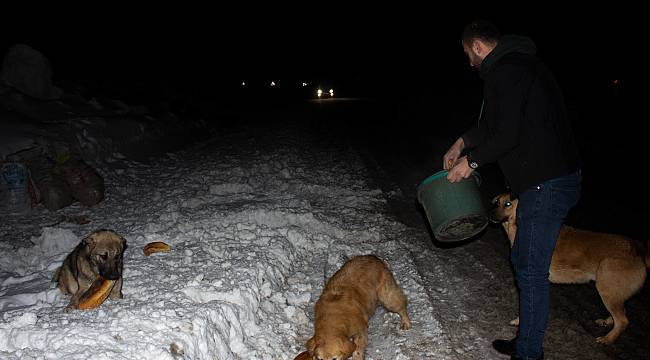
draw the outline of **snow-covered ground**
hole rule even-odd
[[[0,359],[294,359],[313,332],[313,307],[327,279],[351,256],[372,253],[386,259],[407,296],[413,329],[399,331],[399,317],[379,307],[369,325],[368,360],[447,359],[504,359],[489,345],[494,338],[511,338],[517,330],[507,324],[516,314],[516,291],[508,261],[508,244],[500,228],[491,226],[475,241],[453,246],[434,245],[423,218],[414,210],[413,199],[385,177],[380,166],[373,166],[362,152],[343,146],[347,141],[317,138],[297,113],[280,122],[277,118],[256,122],[269,125],[229,131],[187,150],[167,154],[144,164],[116,155],[99,167],[106,183],[106,199],[92,209],[77,204],[52,213],[39,206],[29,217],[3,216],[0,225]],[[68,252],[85,236],[99,227],[115,230],[128,240],[124,264],[124,300],[109,300],[94,310],[63,312],[68,301],[50,280]],[[605,314],[595,289],[582,285],[581,302],[575,302],[573,292],[552,292],[551,316],[545,344],[546,359],[617,359],[617,353],[596,343],[588,324]],[[143,256],[143,247],[151,241],[164,241],[172,246],[172,252]],[[638,303],[631,315],[632,323],[642,321]],[[639,354],[623,358],[646,359],[645,348],[637,345]],[[81,225],[70,220],[82,215],[92,222]],[[636,352],[633,342],[626,353]]]
[[[312,333],[313,306],[327,278],[352,256],[373,253],[387,260],[408,298],[413,330],[400,331],[398,316],[379,308],[371,322],[368,359],[454,358],[450,344],[436,316],[435,307],[412,256],[418,247],[405,235],[406,227],[385,215],[386,192],[368,186],[366,170],[354,152],[315,147],[308,135],[293,128],[256,134],[231,134],[158,159],[150,165],[123,160],[100,170],[106,181],[106,200],[92,209],[74,205],[54,214],[38,207],[29,218],[5,217],[2,226],[0,269],[0,358],[13,359],[294,359]],[[63,312],[67,301],[50,280],[67,253],[87,234],[98,228],[113,229],[129,242],[124,259],[124,300],[108,300],[95,310]],[[141,249],[151,241],[164,241],[172,246],[172,251],[145,257]],[[92,221],[84,226],[62,222],[51,227],[63,215],[85,215]]]

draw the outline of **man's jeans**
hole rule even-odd
[[[543,353],[542,348],[545,330],[547,326],[549,310],[549,271],[551,259],[556,243],[560,228],[568,212],[577,202],[580,196],[581,184],[581,171],[569,175],[549,180],[528,189],[520,195],[516,213],[517,231],[511,257],[519,290],[519,312],[520,318],[519,333],[517,339],[517,355],[523,359],[539,359]]]

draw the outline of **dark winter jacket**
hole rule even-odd
[[[579,168],[579,156],[561,91],[552,72],[535,56],[536,48],[531,39],[512,35],[504,35],[490,54],[484,58],[480,68],[481,76],[484,80],[484,108],[478,124],[462,135],[463,140],[471,158],[481,165],[497,161],[510,187],[511,195],[516,196],[527,189],[544,181],[572,173]]]

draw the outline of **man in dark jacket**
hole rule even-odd
[[[443,156],[443,166],[448,172],[448,181],[456,182],[468,177],[479,166],[497,161],[510,187],[511,197],[520,199],[517,210],[517,232],[511,256],[519,291],[520,326],[517,338],[510,340],[495,340],[492,345],[500,352],[511,355],[513,359],[543,359],[542,343],[548,320],[549,304],[549,268],[560,227],[570,209],[578,201],[581,183],[580,161],[561,91],[552,73],[535,55],[536,47],[530,38],[512,35],[501,35],[495,26],[487,21],[480,20],[467,25],[463,31],[462,46],[470,61],[470,65],[478,70],[484,81],[484,101],[478,123],[459,138]]]

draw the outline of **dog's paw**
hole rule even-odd
[[[611,339],[611,337],[607,336],[603,336],[601,337],[597,337],[596,342],[600,344],[607,345],[611,345],[614,343],[615,339]]]
[[[514,319],[509,322],[509,325],[514,326],[519,326],[520,320],[519,322],[519,317],[518,317]]]
[[[613,325],[613,319],[611,316],[606,319],[599,319],[595,320],[595,323],[599,326],[604,327],[608,327]]]
[[[401,330],[407,330],[411,329],[412,325],[410,321],[411,320],[406,319],[401,322],[400,327]]]

